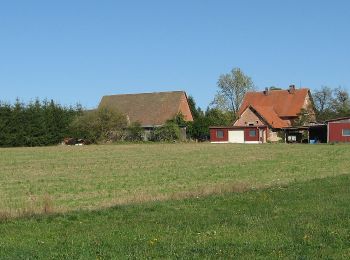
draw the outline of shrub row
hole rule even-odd
[[[172,141],[180,139],[180,129],[178,124],[172,120],[166,123],[164,126],[158,127],[149,132],[145,132],[145,131],[138,122],[128,123],[126,116],[116,111],[105,108],[100,108],[93,111],[87,111],[76,117],[70,125],[72,137],[86,139],[94,143],[101,143],[123,141],[132,141],[132,142],[145,140],[152,141]]]

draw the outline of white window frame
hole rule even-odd
[[[342,136],[350,136],[350,132],[350,129],[346,128],[347,129],[342,129]],[[347,134],[346,134],[343,132],[348,131],[349,133]]]

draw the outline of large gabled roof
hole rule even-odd
[[[298,115],[305,104],[305,100],[309,92],[309,88],[300,88],[302,89],[284,90],[274,90],[259,92],[248,92],[245,96],[241,106],[238,113],[240,116],[246,108],[250,105],[254,107],[271,107],[279,117],[294,117]]]
[[[110,108],[118,111],[126,115],[130,122],[139,122],[143,126],[156,126],[163,125],[167,120],[171,119],[179,113],[183,113],[186,121],[194,121],[188,106],[186,93],[183,91],[173,91],[171,92],[159,92],[135,94],[127,94],[104,96],[100,103],[99,108],[104,107]],[[186,111],[183,112],[184,107]]]

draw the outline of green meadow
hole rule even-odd
[[[257,259],[350,259],[350,253],[350,179],[349,175],[344,175],[305,182],[242,193],[230,193],[189,199],[141,203],[116,207],[98,211],[85,211],[4,221],[0,226],[0,259],[155,259],[179,258],[184,259]]]
[[[297,145],[275,144],[258,145],[190,144],[131,144],[115,145],[0,149],[0,259],[67,259],[180,258],[284,258],[300,259],[319,258],[348,259],[350,255],[350,145]]]
[[[76,146],[69,147],[65,146],[36,148],[20,148],[0,149],[0,215],[17,216],[45,211],[56,212],[64,212],[82,209],[98,209],[117,205],[157,200],[166,200],[229,191],[242,191],[257,188],[261,188],[324,177],[348,174],[350,167],[350,150],[348,145],[247,145],[203,144],[132,144],[128,145]]]

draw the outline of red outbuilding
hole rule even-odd
[[[210,127],[210,139],[211,143],[265,143],[267,139],[267,126],[231,126],[229,127]]]
[[[326,121],[327,125],[327,142],[329,143],[342,142],[350,142],[350,116],[348,117],[344,117],[330,120]]]

